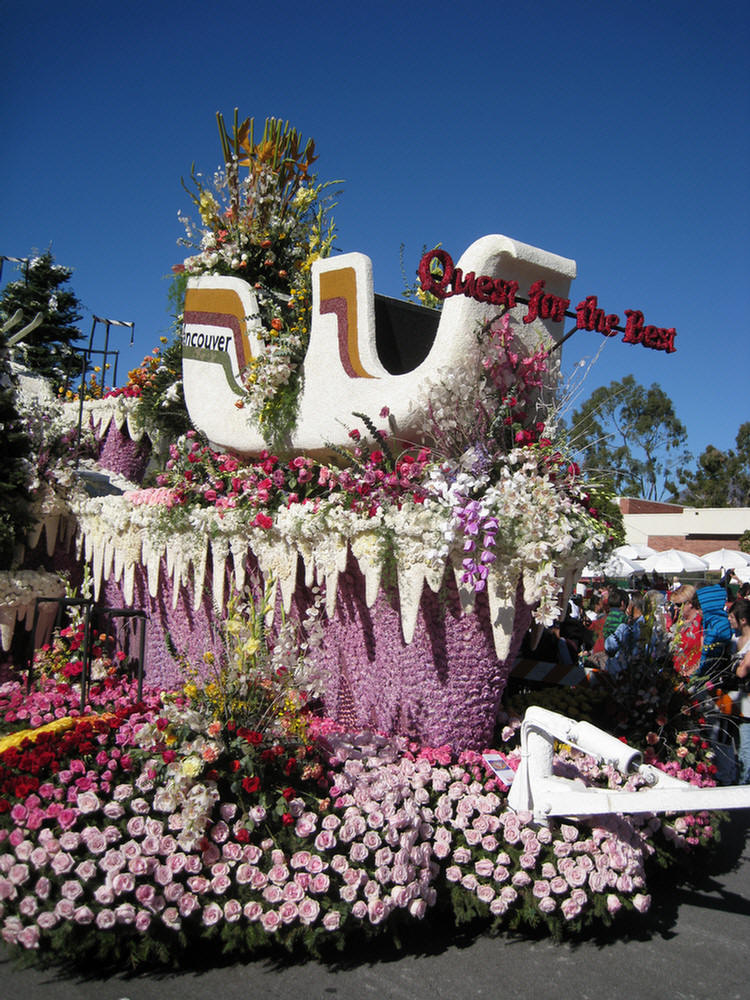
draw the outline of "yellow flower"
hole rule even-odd
[[[184,775],[188,777],[197,777],[201,772],[203,768],[201,760],[195,756],[189,756],[181,763],[181,770]]]
[[[244,644],[241,651],[246,655],[251,656],[255,654],[260,647],[260,641],[255,637],[250,637]]]
[[[75,718],[65,717],[42,726],[35,729],[28,729],[9,734],[0,740],[0,753],[11,748],[20,746],[23,741],[28,739],[32,742],[36,741],[39,735],[43,733],[55,733],[72,728],[76,722]]]

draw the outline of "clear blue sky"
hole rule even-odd
[[[2,76],[0,184],[0,254],[22,256],[51,246],[57,262],[74,268],[72,286],[86,308],[81,328],[88,337],[92,314],[136,322],[136,347],[121,341],[120,379],[168,332],[167,276],[183,255],[177,211],[190,208],[179,181],[192,167],[211,173],[221,160],[214,114],[285,118],[317,142],[319,180],[344,179],[336,217],[339,249],[363,251],[373,259],[376,292],[402,294],[399,248],[403,241],[408,269],[415,270],[423,246],[440,243],[456,257],[478,236],[496,231],[578,261],[571,302],[595,293],[608,313],[641,308],[650,324],[677,327],[677,352],[671,356],[611,340],[585,383],[583,395],[630,372],[646,386],[657,381],[674,401],[696,455],[709,443],[731,448],[739,423],[750,418],[747,317],[750,306],[749,196],[750,158],[750,6],[740,0],[536,3],[273,3],[227,0],[219,4],[131,0],[127,5],[0,1],[0,72]],[[564,369],[599,349],[600,334],[580,332],[564,350]]]

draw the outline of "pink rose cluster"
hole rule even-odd
[[[73,759],[0,818],[0,932],[6,942],[30,950],[54,939],[55,930],[70,921],[82,929],[143,935],[148,930],[173,936],[218,933],[227,941],[235,924],[245,928],[243,941],[269,941],[296,931],[325,937],[359,923],[377,928],[398,912],[422,920],[437,903],[440,891],[463,894],[480,912],[499,921],[532,914],[569,924],[592,911],[610,916],[625,904],[643,912],[648,906],[644,868],[654,826],[613,817],[596,825],[534,825],[531,815],[507,810],[504,789],[479,754],[469,753],[452,763],[447,748],[421,750],[403,739],[363,734],[354,739],[334,724],[316,726],[328,745],[328,794],[323,801],[299,795],[286,800],[284,824],[264,809],[243,815],[236,802],[218,797],[203,836],[189,847],[181,836],[186,814],[168,788],[160,784],[148,747],[139,747],[138,732],[154,724],[163,708],[154,692],[147,693],[148,703],[124,715],[118,727],[97,734],[95,747],[85,760]],[[559,763],[588,782],[603,777],[587,759],[568,756]],[[218,787],[219,773],[189,780],[182,793],[189,798]],[[518,757],[504,754],[512,769]]]

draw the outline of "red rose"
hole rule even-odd
[[[260,779],[256,776],[252,776],[243,778],[242,783],[243,790],[250,794],[257,792],[260,787]]]

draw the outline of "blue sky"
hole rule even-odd
[[[657,381],[673,400],[696,455],[709,443],[731,448],[739,423],[750,418],[748,378],[750,91],[750,8],[742,2],[581,2],[375,3],[139,2],[122,5],[0,1],[3,29],[0,45],[2,153],[0,160],[0,254],[19,257],[51,246],[57,262],[74,268],[72,286],[86,309],[80,326],[88,338],[93,314],[135,322],[136,346],[121,340],[119,380],[168,332],[167,291],[170,268],[183,257],[177,211],[190,208],[179,181],[192,166],[209,174],[221,161],[215,114],[285,118],[317,142],[319,180],[343,179],[336,214],[339,250],[365,252],[373,259],[376,292],[401,295],[400,243],[409,270],[415,270],[423,247],[440,243],[456,257],[476,238],[495,231],[578,261],[571,301],[595,293],[608,313],[640,308],[649,323],[678,329],[672,356],[610,340],[584,383],[582,399],[597,386],[631,373],[646,386]],[[564,370],[599,350],[601,335],[581,331],[564,348]]]

